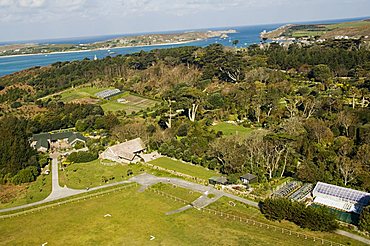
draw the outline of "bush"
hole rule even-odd
[[[129,176],[133,175],[133,171],[130,169],[128,169],[127,172],[127,176]]]
[[[13,177],[12,181],[14,184],[18,184],[31,182],[35,181],[37,177],[39,174],[37,167],[33,166],[31,166],[21,170]]]
[[[69,162],[78,163],[83,163],[92,161],[97,159],[98,157],[99,156],[95,153],[89,152],[73,152],[75,153],[71,153],[67,158],[67,159]]]
[[[293,202],[287,199],[283,198],[267,198],[263,203],[261,207],[261,211],[267,219],[280,221],[282,220],[286,220],[290,221],[303,228],[307,228],[314,231],[333,231],[338,228],[338,224],[333,213],[332,213],[327,209],[323,207],[306,207],[305,204],[298,202]]]
[[[177,131],[177,136],[178,136],[182,137],[187,136],[189,128],[189,125],[187,124],[184,124],[180,125],[180,126]]]
[[[370,206],[368,206],[364,208],[361,213],[359,223],[359,229],[365,231],[370,232]]]
[[[38,160],[40,161],[38,162],[40,167],[42,168],[46,166],[48,163],[48,158],[46,157],[42,157]]]
[[[11,105],[11,108],[18,108],[22,106],[23,105],[19,102],[18,101],[11,103],[10,107]]]

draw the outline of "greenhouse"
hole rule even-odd
[[[318,182],[313,191],[314,202],[318,204],[324,205],[329,207],[338,209],[342,211],[351,212],[357,213],[357,214],[361,213],[363,207],[368,205],[370,201],[370,194],[368,193],[352,189],[338,186],[325,183],[321,182]]]

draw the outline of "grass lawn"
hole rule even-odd
[[[175,171],[195,177],[207,180],[211,177],[216,176],[221,176],[220,174],[215,171],[211,170],[209,170],[200,166],[197,166],[184,163],[183,162],[174,160],[167,157],[162,157],[155,160],[149,162],[150,164],[164,168]]]
[[[238,135],[238,134],[242,135],[246,135],[253,131],[253,129],[237,125],[231,123],[221,122],[211,127],[211,129],[212,129],[217,132],[220,131],[226,136],[231,135]]]
[[[125,110],[126,114],[130,114],[134,112],[138,112],[141,110],[145,110],[148,108],[154,107],[157,102],[157,101],[150,99],[127,93],[123,93],[125,94],[118,95],[106,101],[102,104],[101,105],[104,111],[107,112],[109,111],[114,112],[120,110]],[[117,102],[117,99],[125,99],[127,103],[121,103]]]
[[[114,89],[114,87],[93,87],[89,86],[87,87],[71,88],[57,94],[61,95],[61,100],[66,103],[73,101],[85,102],[94,103],[100,104],[105,112],[115,112],[121,110],[125,110],[127,114],[131,114],[133,112],[137,112],[149,108],[154,107],[157,101],[147,98],[136,95],[131,94],[128,92],[124,92],[107,100],[101,100],[96,98],[95,94],[102,91],[110,89]],[[124,99],[128,102],[122,103],[117,102],[117,99]],[[43,99],[49,98],[48,96]],[[89,98],[91,100],[85,100]]]
[[[67,187],[77,189],[83,189],[99,186],[106,184],[102,181],[103,176],[108,179],[108,183],[113,183],[129,179],[131,176],[127,176],[127,172],[130,168],[133,172],[133,176],[140,174],[145,172],[156,176],[177,177],[173,175],[169,174],[169,173],[151,169],[140,164],[127,164],[105,165],[101,164],[99,159],[86,163],[78,163],[69,165],[64,171],[59,171],[59,182],[61,186],[67,185]],[[109,162],[104,160],[103,162]]]
[[[233,221],[228,221],[216,216],[193,209],[181,213],[168,216],[165,213],[183,206],[183,204],[163,197],[150,191],[140,193],[134,188],[129,189],[76,203],[69,203],[58,207],[0,221],[0,245],[40,245],[46,242],[50,245],[202,245],[206,244],[217,245],[315,245],[314,242],[280,233]],[[103,217],[108,213],[112,217]],[[156,239],[150,240],[151,235]]]
[[[130,168],[133,172],[133,175],[137,175],[141,173],[146,170],[141,165],[135,164],[119,164],[111,166],[103,165],[101,164],[99,159],[86,163],[78,163],[69,165],[64,171],[59,171],[60,177],[60,183],[62,186],[65,185],[70,188],[80,189],[84,189],[87,187],[94,187],[104,185],[103,176],[109,180],[107,183],[112,183],[127,180],[131,176],[127,176],[127,172]]]
[[[194,201],[202,195],[201,193],[192,191],[184,188],[175,186],[168,184],[158,183],[158,184],[151,186],[151,188],[162,191],[166,193],[177,197],[190,202]]]
[[[114,112],[121,110],[125,110],[129,115],[133,112],[138,112],[138,111],[153,107],[157,102],[157,101],[142,97],[141,96],[133,95],[128,92],[125,92],[116,96],[115,96],[108,100],[103,100],[99,103],[105,112],[109,111]],[[60,94],[64,102],[69,102],[74,100],[81,99],[95,98],[95,94],[102,91],[109,89],[115,89],[112,87],[99,88],[95,87],[80,87],[82,88],[70,89],[65,91]],[[122,103],[117,102],[117,99],[124,99],[128,102]]]
[[[6,187],[4,186],[0,187],[1,193],[1,198],[0,209],[5,208],[17,206],[31,203],[42,200],[48,196],[51,192],[51,175],[40,175],[35,182],[26,185]]]
[[[115,89],[112,87],[106,87],[102,88],[98,87],[93,87],[89,86],[91,87],[86,87],[74,88],[68,89],[60,93],[61,99],[62,97],[63,102],[69,102],[77,99],[81,99],[86,98],[95,97],[95,94],[102,91],[110,89]]]
[[[333,233],[319,232],[315,232],[305,229],[300,228],[293,223],[288,221],[277,222],[273,221],[267,220],[259,210],[259,209],[255,208],[234,200],[226,197],[222,197],[217,201],[206,208],[208,208],[220,211],[245,218],[253,219],[253,220],[273,225],[308,235],[321,238],[332,241],[344,244],[353,245],[363,245],[355,240],[351,240],[341,236]],[[236,205],[232,207],[229,203],[231,201]]]

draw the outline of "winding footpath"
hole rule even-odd
[[[59,186],[58,161],[58,154],[52,154],[52,191],[50,195],[43,200],[36,202],[11,208],[1,209],[0,213],[14,211],[28,208],[65,198],[80,194],[98,190],[123,184],[126,184],[135,182],[141,185],[139,192],[142,192],[151,186],[160,183],[165,183],[175,185],[187,189],[202,193],[200,197],[190,204],[176,210],[165,213],[168,215],[181,212],[191,208],[203,208],[216,201],[223,196],[230,198],[251,206],[258,208],[258,203],[216,189],[211,186],[207,186],[191,182],[177,178],[173,178],[159,177],[145,173],[131,178],[127,181],[123,181],[109,184],[92,188],[88,190],[78,190]],[[337,230],[336,233],[364,243],[370,245],[370,240],[349,232],[341,230]],[[207,197],[210,194],[215,195],[211,198]]]

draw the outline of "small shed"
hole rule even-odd
[[[218,184],[225,185],[229,182],[228,181],[226,177],[212,177],[208,179],[209,183],[210,184],[214,185]]]
[[[243,184],[248,185],[254,183],[258,182],[257,181],[257,176],[256,176],[252,174],[248,173],[240,177],[240,181],[241,180]]]

